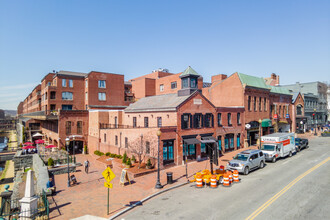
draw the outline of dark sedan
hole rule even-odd
[[[298,152],[302,149],[304,148],[308,148],[309,147],[308,144],[308,139],[299,138],[295,138],[295,143],[297,152]]]

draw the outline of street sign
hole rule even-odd
[[[115,177],[116,177],[112,170],[111,171],[110,167],[107,167],[102,173],[102,175],[109,184]]]
[[[112,188],[113,186],[113,184],[108,182],[104,182],[104,186],[108,188]]]
[[[120,179],[120,184],[124,186],[126,181],[130,184],[132,184],[130,182],[126,168],[125,168],[123,169],[122,170],[122,171]]]
[[[278,119],[278,115],[276,113],[273,117],[274,119]]]
[[[286,118],[290,118],[290,115],[288,114],[286,114]]]

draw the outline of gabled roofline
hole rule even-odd
[[[192,98],[196,96],[198,94],[200,94],[202,98],[204,98],[213,108],[217,108],[212,104],[214,103],[212,103],[198,90],[195,91],[182,102],[176,107],[176,110],[178,110],[178,108],[179,108]]]

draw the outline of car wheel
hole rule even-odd
[[[290,150],[289,157],[292,157],[292,152]]]
[[[261,161],[260,164],[259,168],[262,168],[260,169],[264,168],[264,161]]]
[[[249,171],[249,167],[245,167],[244,171],[244,175],[248,175]]]
[[[272,162],[275,163],[276,161],[276,157],[275,156],[272,158]]]

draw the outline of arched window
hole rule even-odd
[[[297,105],[296,110],[296,114],[298,115],[302,115],[302,106],[301,105]]]

